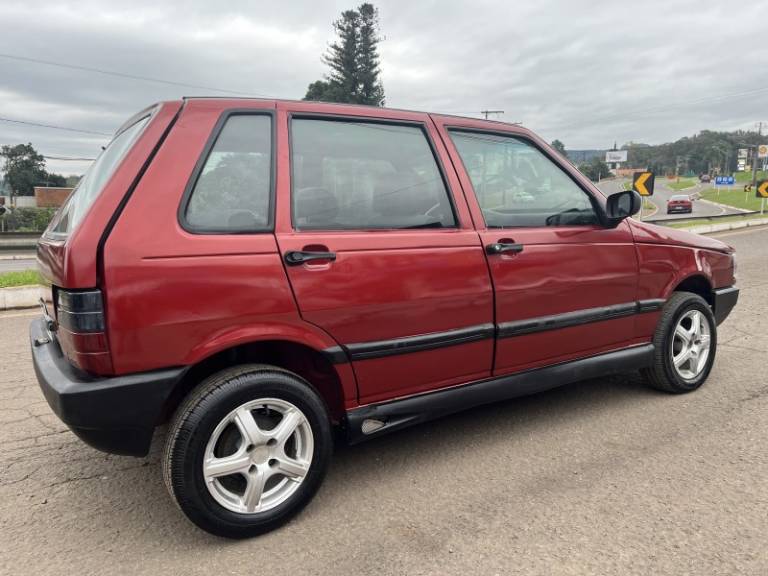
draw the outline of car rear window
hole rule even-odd
[[[675,195],[671,197],[672,202],[673,201],[685,201],[689,200],[689,197],[686,195]]]
[[[47,233],[57,236],[68,235],[76,228],[119,165],[122,160],[133,145],[149,121],[150,113],[118,133],[104,149],[81,179],[50,225]]]

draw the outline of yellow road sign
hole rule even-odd
[[[653,172],[638,172],[633,174],[633,190],[642,196],[652,196],[654,191],[655,178]]]
[[[756,197],[761,198],[768,198],[768,180],[763,180],[758,183],[756,190]]]

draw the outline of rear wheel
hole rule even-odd
[[[715,319],[706,301],[698,295],[687,292],[675,292],[664,306],[653,340],[655,347],[654,366],[643,370],[644,377],[652,387],[671,393],[681,393],[693,391],[702,385],[710,373],[715,357],[717,339]]]
[[[322,401],[307,383],[292,373],[276,368],[258,365],[246,365],[222,371],[203,381],[178,410],[170,427],[164,454],[164,478],[171,496],[192,522],[212,534],[234,538],[248,537],[274,529],[290,519],[307,504],[321,484],[331,455],[332,443],[328,414]]]

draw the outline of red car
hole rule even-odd
[[[120,128],[52,222],[38,245],[39,267],[50,288],[42,317],[30,326],[33,361],[41,388],[53,411],[85,442],[108,453],[146,455],[156,426],[169,420],[162,472],[171,495],[193,523],[214,534],[241,538],[273,529],[298,512],[319,488],[331,458],[333,428],[354,443],[460,410],[614,372],[641,370],[651,386],[674,394],[695,390],[707,379],[715,358],[717,328],[737,302],[733,250],[721,241],[633,220],[641,199],[630,190],[607,197],[537,136],[522,127],[491,121],[361,106],[287,101],[203,98],[161,103],[134,116]]]
[[[691,198],[686,195],[672,195],[667,203],[667,214],[678,213],[692,213],[693,204]]]

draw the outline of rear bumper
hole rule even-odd
[[[719,325],[726,319],[738,301],[739,289],[734,286],[718,289],[713,291],[714,300],[713,305],[713,310],[716,322]]]
[[[158,422],[162,410],[175,384],[184,372],[184,367],[108,378],[91,376],[73,367],[63,355],[57,341],[49,339],[43,318],[41,318],[32,322],[30,329],[30,338],[34,368],[41,389],[52,410],[75,434],[92,447],[109,453],[139,456],[147,455],[155,426]]]

